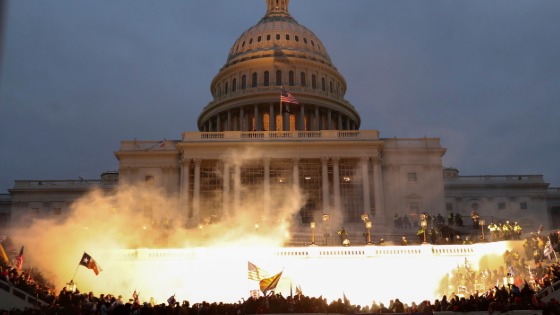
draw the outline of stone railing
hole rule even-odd
[[[31,308],[31,307],[47,305],[47,303],[15,287],[11,283],[1,280],[0,281],[0,309],[8,309],[12,308],[22,310],[26,308]]]
[[[441,148],[440,143],[440,138],[385,138],[384,140],[383,138],[384,144],[385,149],[414,148],[424,148],[428,149],[437,148],[437,149]]]
[[[476,256],[482,253],[484,244],[459,245],[442,245],[422,244],[420,245],[398,246],[387,245],[381,246],[372,245],[358,246],[317,246],[264,248],[259,249],[259,253],[271,256],[303,258],[310,257],[333,257],[337,256],[366,257],[403,256],[457,256],[461,257],[470,256]],[[220,249],[204,248],[174,249],[152,249],[142,248],[140,249],[133,249],[112,251],[111,255],[120,260],[174,260],[191,259],[216,255],[220,255]]]
[[[357,130],[324,130],[320,131],[237,131],[215,132],[185,132],[182,136],[184,141],[209,141],[213,140],[220,141],[288,141],[292,140],[299,141],[303,139],[310,141],[356,140],[360,141],[364,140],[371,141],[379,140],[379,135],[378,131],[372,130],[363,131]]]
[[[95,188],[112,188],[117,185],[117,181],[86,180],[83,180],[78,180],[16,180],[15,184],[13,189],[43,189],[47,190],[52,189],[77,189],[81,190]]]
[[[462,176],[448,177],[444,178],[445,184],[479,184],[483,183],[502,184],[543,184],[544,180],[542,175],[503,175],[499,176],[487,175],[483,175],[479,176]]]

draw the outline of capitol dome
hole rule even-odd
[[[212,132],[231,131],[282,131],[357,130],[360,124],[360,117],[355,109],[344,97],[346,90],[346,81],[333,64],[327,51],[320,39],[312,32],[293,18],[288,11],[289,0],[267,0],[267,12],[259,22],[242,33],[232,46],[225,64],[211,82],[211,92],[214,99],[203,110],[198,119],[198,127],[200,131]],[[280,102],[280,93],[283,88],[295,98],[290,102]]]

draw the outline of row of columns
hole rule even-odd
[[[181,177],[180,201],[182,209],[187,214],[190,201],[189,187],[190,169],[191,160],[194,165],[194,173],[192,203],[192,218],[200,220],[200,168],[202,160],[198,158],[192,159],[187,158],[182,160]],[[333,171],[333,202],[332,206],[336,209],[341,209],[340,171],[339,167],[340,157],[320,157],[321,166],[323,205],[323,211],[328,213],[331,206],[330,199],[330,189],[328,175],[328,165],[329,159],[332,163]],[[235,209],[239,208],[241,204],[241,167],[239,163],[233,163],[234,170],[233,174],[234,178],[233,183],[233,201],[230,195],[231,188],[230,185],[230,170],[232,166],[229,161],[223,161],[223,198],[222,209],[224,214],[233,215],[230,205],[232,201]],[[374,156],[373,161],[374,200],[377,218],[384,218],[383,207],[383,197],[381,165],[381,160]],[[371,207],[370,179],[368,171],[370,158],[362,156],[361,171],[363,194],[363,204],[365,211],[369,211]],[[270,171],[271,157],[263,157],[264,175],[264,210],[266,214],[270,211]],[[292,160],[292,174],[294,179],[299,179],[299,158],[295,157]],[[300,190],[299,180],[293,180],[293,187],[294,194]]]
[[[282,103],[269,103],[268,113],[270,118],[268,127],[269,131],[276,131],[276,107],[278,107],[278,111],[282,113],[282,125],[280,129],[283,131],[290,131],[290,112],[285,111],[290,106],[295,107],[299,107],[299,114],[293,112],[296,117],[296,130],[305,131],[305,117],[308,117],[308,122],[307,130],[311,131],[328,130],[334,129],[334,122],[333,117],[336,116],[337,130],[355,130],[356,126],[351,119],[340,112],[329,109],[324,113],[319,110],[319,105],[307,110],[304,104],[293,105]],[[232,110],[227,110],[225,114],[220,113],[204,122],[203,127],[203,132],[242,131],[251,131],[251,126],[250,122],[254,119],[254,130],[261,131],[265,129],[264,120],[265,111],[260,112],[260,106],[255,104],[252,110],[248,107],[239,107],[238,115],[234,120]],[[225,118],[225,128],[222,128],[222,118]]]

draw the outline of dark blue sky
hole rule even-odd
[[[208,85],[225,61],[231,45],[242,32],[258,22],[266,10],[265,0],[168,0],[164,1],[132,0],[117,1],[30,0],[7,2],[0,89],[0,192],[5,193],[17,179],[57,179],[98,178],[103,171],[119,168],[113,152],[118,150],[121,140],[146,140],[179,139],[183,131],[196,131],[196,120],[200,111],[211,99]],[[292,0],[289,9],[298,22],[313,31],[323,42],[333,61],[348,83],[347,98],[362,115],[362,129],[378,129],[383,137],[439,137],[447,150],[443,165],[458,168],[462,175],[542,174],[554,187],[560,185],[560,1],[480,0],[458,1],[330,0]]]

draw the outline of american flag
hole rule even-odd
[[[24,246],[22,246],[20,251],[16,258],[16,267],[18,271],[20,271],[22,270],[23,262],[24,257],[23,259]]]
[[[281,92],[281,102],[283,102],[295,104],[299,104],[299,101],[290,93],[282,89]]]

